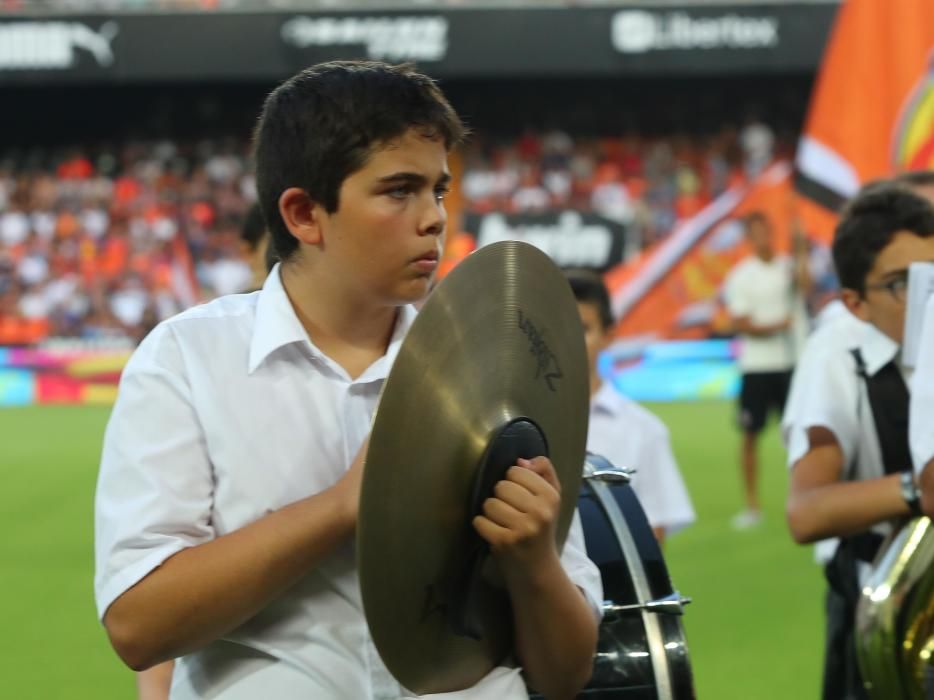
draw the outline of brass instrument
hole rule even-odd
[[[867,693],[872,700],[889,700],[899,698],[923,700],[934,697],[934,665],[931,660],[934,649],[934,528],[929,517],[918,517],[909,521],[890,538],[875,560],[871,575],[862,588],[856,615],[856,653]]]

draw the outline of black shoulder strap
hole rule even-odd
[[[857,348],[850,351],[856,363],[857,373],[866,386],[868,398],[882,454],[883,467],[886,474],[894,474],[911,468],[908,432],[909,393],[903,378],[894,361],[887,364],[870,378],[861,351]],[[847,599],[848,603],[854,611],[858,596],[851,596],[854,587],[858,591],[858,575],[856,561],[872,562],[882,542],[882,536],[870,530],[863,532],[841,538],[841,542],[826,571],[831,586]]]
[[[909,394],[907,386],[894,360],[887,364],[872,376],[868,375],[863,357],[859,349],[854,347],[851,352],[856,362],[858,373],[865,383],[876,430],[880,445],[885,473],[892,474],[911,468],[911,460],[908,434]]]

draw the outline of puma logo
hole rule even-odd
[[[108,66],[113,64],[114,58],[112,47],[112,42],[119,30],[115,22],[110,21],[103,24],[96,33],[86,25],[71,22],[70,29],[71,42],[74,47],[85,49],[92,54],[100,66]]]
[[[66,69],[76,65],[78,49],[90,53],[100,67],[110,67],[115,61],[112,43],[119,31],[117,23],[113,21],[106,22],[96,31],[87,25],[79,22],[47,22],[29,21],[25,22],[9,22],[0,24],[0,70],[31,70]]]

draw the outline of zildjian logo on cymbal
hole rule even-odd
[[[518,309],[518,325],[530,342],[529,351],[536,359],[537,365],[535,378],[544,377],[550,391],[554,392],[558,391],[553,381],[563,377],[558,361],[540,332],[531,320],[524,315],[521,309]]]

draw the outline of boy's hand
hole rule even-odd
[[[481,515],[476,516],[473,521],[476,531],[490,546],[508,581],[517,575],[532,576],[538,571],[544,571],[560,561],[555,541],[555,529],[561,502],[560,494],[561,488],[552,464],[547,457],[538,457],[532,460],[518,459],[518,465],[507,470],[505,478],[496,484],[493,496],[484,502]]]

